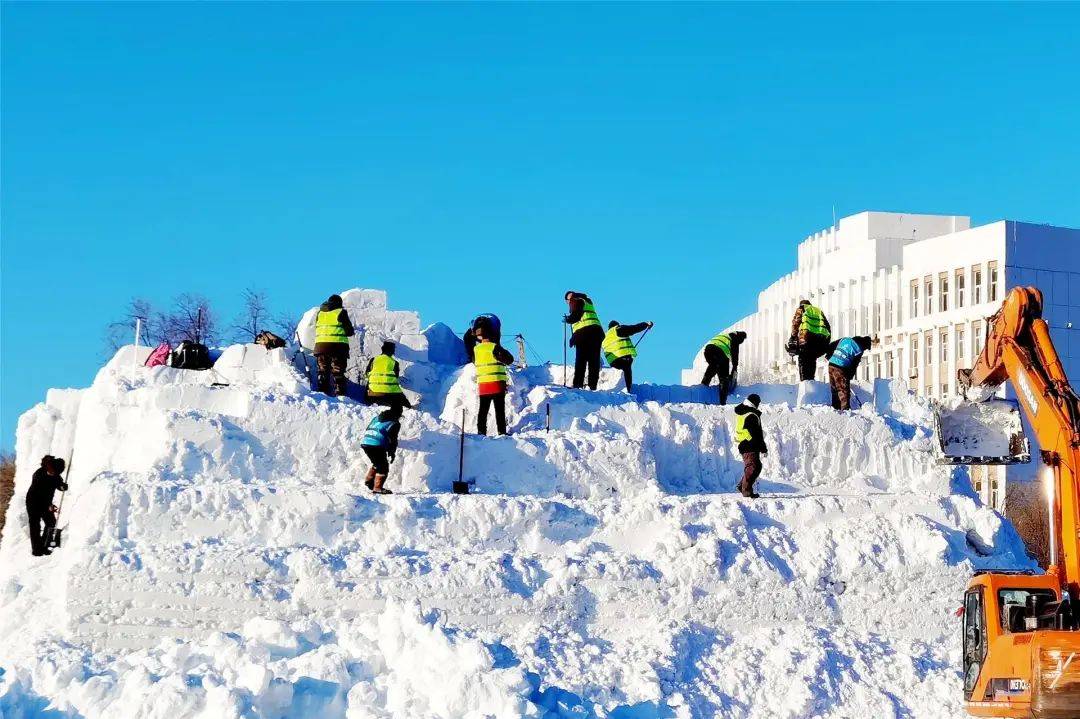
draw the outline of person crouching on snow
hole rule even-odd
[[[738,442],[738,450],[742,455],[744,467],[743,477],[738,487],[743,497],[754,498],[760,497],[753,490],[753,486],[762,471],[761,455],[768,452],[765,442],[761,423],[760,398],[758,394],[750,394],[744,401],[735,407],[735,437]]]
[[[362,448],[372,464],[365,478],[365,486],[375,494],[392,494],[391,490],[383,487],[389,471],[389,465],[395,460],[402,409],[401,405],[395,405],[374,417],[369,424],[361,443]]]

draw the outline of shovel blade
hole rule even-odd
[[[1031,462],[1030,443],[1024,433],[1018,406],[1016,401],[992,398],[986,401],[976,402],[962,401],[956,404],[939,406],[935,412],[936,433],[938,438],[941,462],[945,464],[989,465],[1006,465]]]

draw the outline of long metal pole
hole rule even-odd
[[[136,373],[137,367],[138,350],[139,346],[141,331],[141,318],[137,317],[136,322],[134,342],[134,349],[132,355],[132,381],[134,381]]]
[[[563,326],[564,334],[563,343],[563,367],[564,371],[563,384],[564,387],[568,386],[567,378],[568,366],[568,352],[567,329],[567,325],[564,321]]]

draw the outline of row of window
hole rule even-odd
[[[912,280],[910,284],[910,294],[909,317],[919,317],[921,311],[923,315],[930,315],[936,310],[944,313],[952,308],[963,308],[969,300],[972,305],[998,301],[999,287],[999,277],[998,262],[992,261],[986,265],[987,282],[985,299],[983,295],[983,264],[977,264],[970,267],[970,271],[966,268],[958,268],[951,272],[939,272],[936,279],[933,275],[927,275],[920,280]],[[968,284],[970,275],[970,295]]]

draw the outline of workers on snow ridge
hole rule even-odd
[[[767,454],[768,450],[765,441],[761,423],[760,398],[758,394],[750,394],[744,401],[735,407],[735,437],[738,442],[738,450],[742,455],[744,467],[743,476],[738,486],[740,493],[745,497],[756,499],[759,495],[753,491],[754,484],[762,470],[761,454]]]
[[[67,491],[68,487],[61,477],[66,464],[64,460],[47,455],[41,461],[41,466],[33,473],[31,483],[26,495],[26,506],[28,518],[32,552],[33,556],[50,555],[51,551],[46,545],[46,537],[55,525],[57,508],[52,504],[55,490]]]
[[[343,307],[342,297],[334,293],[321,306],[316,318],[314,353],[318,369],[318,390],[332,396],[346,394],[346,372],[349,355],[349,343],[348,338],[354,335],[355,331],[347,311]]]
[[[831,333],[830,324],[824,313],[807,299],[802,299],[793,316],[791,336],[788,345],[788,351],[797,356],[800,381],[814,379],[817,359],[826,353],[830,341]]]
[[[601,347],[605,335],[593,302],[586,294],[567,290],[565,297],[569,311],[563,318],[565,323],[571,325],[572,335],[568,344],[576,349],[573,388],[584,388],[587,373],[589,389],[596,390],[599,380]]]
[[[397,345],[391,341],[385,341],[382,345],[380,354],[369,360],[366,368],[367,384],[367,400],[369,404],[379,404],[391,407],[412,407],[401,386],[400,379],[400,364],[394,357]]]
[[[864,352],[870,349],[876,342],[868,336],[844,337],[829,345],[827,352],[828,362],[828,374],[832,397],[832,407],[838,410],[850,410],[851,389],[850,382],[854,377]]]
[[[632,392],[632,364],[637,355],[636,347],[630,338],[634,335],[654,327],[652,322],[646,322],[630,325],[622,325],[616,321],[611,321],[602,343],[602,350],[609,365],[613,368],[622,370],[624,379],[625,391]]]
[[[718,392],[720,405],[725,405],[728,395],[732,389],[739,362],[739,347],[746,340],[747,334],[741,330],[728,333],[720,333],[713,337],[705,346],[703,350],[704,357],[707,366],[701,382],[702,385],[709,386],[714,375],[718,378]]]
[[[365,486],[375,494],[392,494],[391,490],[385,488],[384,484],[389,472],[389,465],[395,461],[402,410],[401,405],[394,405],[373,417],[360,444],[372,464],[365,478]]]
[[[475,364],[477,389],[479,400],[479,410],[477,418],[477,432],[481,435],[487,435],[487,418],[490,407],[494,405],[497,432],[500,436],[506,434],[506,420],[505,403],[508,380],[507,366],[513,364],[514,358],[512,354],[486,333],[495,331],[487,324],[478,325],[474,324],[474,336],[475,344],[471,347],[466,345],[471,361]]]

